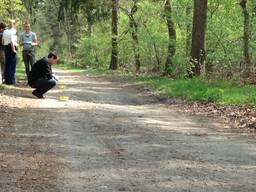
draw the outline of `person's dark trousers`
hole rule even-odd
[[[40,79],[36,80],[33,84],[33,85],[30,86],[33,88],[37,88],[33,91],[36,92],[37,95],[42,95],[48,91],[49,90],[53,88],[57,84],[55,80],[51,79],[47,80],[49,79]]]
[[[35,63],[35,51],[33,50],[23,50],[22,54],[23,58],[24,66],[25,64],[25,69],[27,77],[28,79],[28,76],[34,63]]]
[[[12,51],[11,46],[12,45],[8,45],[6,46],[5,47],[5,58],[6,56],[5,65],[4,78],[5,82],[4,83],[8,85],[16,84],[15,74],[16,72],[17,58],[17,54]]]
[[[0,48],[0,57],[1,71],[2,82],[4,82],[4,78],[5,64],[5,53],[4,48],[2,51]]]

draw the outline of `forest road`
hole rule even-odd
[[[203,117],[190,116],[184,113],[177,112],[174,105],[165,105],[152,96],[141,95],[138,90],[126,83],[114,82],[101,78],[86,77],[57,70],[56,74],[60,77],[59,84],[56,88],[47,93],[46,99],[37,99],[32,96],[30,87],[19,86],[0,95],[1,104],[0,119],[0,192],[129,192],[239,192],[256,192],[256,146],[255,137],[249,135],[237,133],[225,128],[214,120]]]

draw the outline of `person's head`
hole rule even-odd
[[[0,23],[0,31],[4,31],[6,27],[7,26],[3,23]]]
[[[11,19],[10,22],[10,28],[16,28],[16,21],[13,19]]]
[[[24,24],[24,29],[28,34],[31,30],[31,25],[29,21],[26,21]]]
[[[53,64],[57,64],[59,62],[59,58],[57,54],[53,52],[50,52],[48,55],[48,63],[52,65]]]

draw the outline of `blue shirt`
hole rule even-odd
[[[34,50],[34,46],[31,45],[33,44],[31,43],[36,42],[37,39],[36,34],[37,33],[31,32],[28,34],[26,32],[22,32],[21,37],[21,41],[23,45],[23,50],[28,51],[32,51]]]

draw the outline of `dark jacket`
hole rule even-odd
[[[33,66],[29,75],[28,80],[28,84],[31,86],[33,86],[35,82],[39,79],[52,79],[52,70],[51,66],[48,62],[46,58],[41,58],[43,59],[38,60]]]

